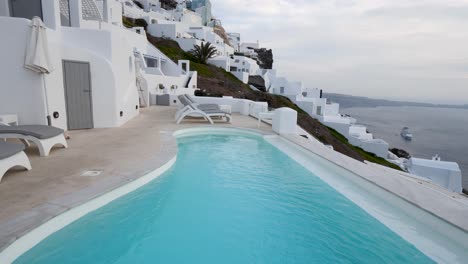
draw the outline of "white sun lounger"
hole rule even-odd
[[[17,144],[0,141],[0,181],[1,181],[6,172],[12,168],[18,166],[22,167],[28,170],[31,170],[31,166],[28,158],[24,152],[25,146],[21,144]]]
[[[13,138],[22,140],[26,145],[29,145],[29,141],[34,143],[39,149],[40,156],[48,156],[52,148],[56,145],[60,145],[65,148],[68,148],[67,143],[64,134],[63,130],[55,127],[42,125],[31,125],[9,126],[3,123],[0,123],[0,138],[9,139],[13,139]]]
[[[212,124],[214,124],[212,117],[217,117],[226,118],[227,123],[230,123],[232,119],[231,115],[221,110],[204,110],[200,109],[195,105],[190,103],[186,98],[182,96],[183,97],[179,97],[180,102],[185,105],[183,108],[176,113],[176,123],[179,124],[186,117],[202,117],[206,120],[210,122]]]
[[[219,117],[223,118],[224,117],[228,123],[230,123],[232,119],[231,115],[223,111],[219,110],[213,111],[209,110],[205,111],[201,110],[196,107],[192,105],[190,105],[183,108],[183,109],[176,121],[178,125],[185,117],[202,117],[206,120],[210,122],[212,124],[214,124],[212,117]]]
[[[186,94],[180,96],[185,96],[186,100],[187,98],[188,103],[192,104],[196,106],[201,110],[205,110],[203,111],[210,110],[221,110],[221,109],[220,105],[216,104],[198,104],[190,95]],[[180,98],[179,99],[180,101]]]

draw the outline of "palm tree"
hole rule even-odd
[[[190,52],[200,63],[205,64],[206,64],[208,59],[215,57],[215,56],[217,52],[216,48],[209,42],[205,43],[205,45],[202,41],[201,45],[194,45],[194,47]]]

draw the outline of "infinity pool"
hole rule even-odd
[[[178,138],[179,150],[175,166],[151,183],[81,218],[47,238],[17,259],[15,263],[250,263],[429,263],[433,261],[399,236],[296,162],[291,159],[259,136],[233,135],[198,135]]]

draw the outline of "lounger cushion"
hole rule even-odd
[[[37,138],[40,139],[46,139],[54,137],[64,133],[64,130],[55,127],[42,125],[22,125],[18,126],[0,126],[0,134],[20,134],[28,136],[32,136]]]
[[[22,144],[8,143],[9,142],[0,141],[0,160],[5,159],[14,155],[24,150],[25,148],[26,147]]]

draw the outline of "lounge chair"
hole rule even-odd
[[[221,110],[219,105],[217,104],[198,104],[190,95],[186,94],[180,96],[184,96],[190,104],[192,104],[198,107],[199,109],[204,110]]]
[[[24,168],[28,170],[31,170],[30,162],[28,158],[24,152],[25,146],[21,144],[17,144],[0,141],[0,181],[8,170],[14,167],[19,166]]]
[[[64,134],[63,130],[55,127],[42,125],[28,125],[10,126],[4,123],[0,123],[0,138],[8,139],[9,138],[13,138],[22,140],[26,145],[29,145],[29,141],[33,142],[39,149],[40,156],[48,156],[52,148],[56,145],[60,145],[67,149],[68,146]]]
[[[230,123],[232,119],[231,115],[221,110],[202,110],[196,105],[192,104],[184,97],[179,97],[179,100],[186,106],[180,110],[176,113],[176,123],[178,124],[186,117],[202,117],[206,120],[208,121],[212,124],[214,124],[212,117],[216,117],[225,118],[228,123]]]
[[[202,111],[221,111],[220,106],[216,104],[200,104],[194,103],[194,100],[192,99],[187,95],[183,94],[178,96],[179,102],[181,102],[184,107],[178,110],[175,117],[176,121],[180,116],[182,112],[184,112],[189,105],[192,105]]]

